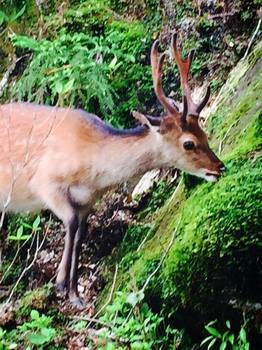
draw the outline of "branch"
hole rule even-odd
[[[229,126],[231,127],[229,127],[221,141],[220,140],[218,151],[218,155],[220,155],[222,151],[223,142],[225,141],[232,128],[240,121],[238,120],[236,121]]]
[[[33,237],[37,237],[36,247],[33,259],[30,264],[26,266],[20,275],[13,287],[5,304],[7,304],[10,302],[13,295],[18,285],[24,276],[27,271],[29,271],[34,264],[37,258],[38,254],[42,247],[45,241],[47,235],[49,231],[49,229],[51,222],[51,218],[50,220],[42,241],[43,242],[39,243],[39,233],[35,233],[37,234]],[[32,247],[34,239],[33,239],[29,248],[27,252],[27,261],[31,260],[30,259],[30,251]]]
[[[0,97],[2,96],[5,89],[8,83],[10,76],[13,72],[15,68],[17,63],[23,58],[29,55],[20,56],[17,60],[16,55],[14,55],[13,58],[11,65],[9,66],[7,70],[3,76],[2,80],[0,82]]]
[[[257,34],[260,28],[261,23],[262,19],[260,18],[258,22],[258,24],[249,42],[248,46],[244,55],[242,59],[243,61],[246,58],[252,45]]]
[[[181,221],[181,217],[180,217],[176,226],[175,230],[174,230],[170,241],[168,245],[166,250],[162,256],[158,265],[154,271],[149,275],[141,290],[141,292],[144,292],[146,288],[150,282],[151,280],[156,274],[162,265],[170,249],[174,242],[175,237],[179,227]]]
[[[138,293],[143,293],[153,277],[154,277],[162,265],[164,261],[174,242],[175,237],[179,227],[181,221],[181,217],[180,217],[176,226],[175,230],[174,230],[170,241],[167,247],[167,248],[162,256],[158,265],[155,270],[151,273],[144,284],[142,288]],[[123,323],[123,325],[127,323],[134,310],[136,306],[137,305],[133,306],[132,307]]]
[[[89,323],[87,326],[89,328],[92,323],[98,323],[98,320],[96,318],[110,303],[112,300],[113,295],[115,287],[118,270],[118,266],[116,263],[115,269],[112,286],[111,289],[109,297],[105,304],[98,310],[94,316],[88,319]],[[79,319],[85,320],[85,319],[80,317]],[[100,321],[99,322],[102,324]],[[107,324],[106,326],[108,326]]]
[[[74,320],[85,321],[89,321],[89,324],[94,323],[110,328],[112,328],[112,325],[111,325],[100,320],[93,317],[83,316],[78,316],[74,315],[76,316],[70,316],[69,318]],[[86,328],[89,328],[89,325],[87,325]]]

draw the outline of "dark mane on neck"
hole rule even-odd
[[[118,129],[108,124],[107,124],[94,114],[88,113],[82,110],[81,111],[83,115],[87,120],[89,122],[95,127],[97,128],[104,133],[108,135],[124,137],[133,136],[139,136],[146,135],[149,131],[149,130],[148,126],[144,125],[140,126],[130,129]]]

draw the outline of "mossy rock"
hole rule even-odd
[[[50,284],[46,284],[46,285],[40,288],[37,288],[31,291],[26,292],[24,296],[18,301],[16,307],[15,306],[15,311],[17,318],[23,318],[29,316],[32,309],[41,310],[41,311],[46,310],[47,307],[50,303],[50,299],[52,295],[52,288]]]
[[[129,267],[119,271],[117,288],[127,290],[140,289],[153,271],[157,268],[175,231],[175,240],[162,265],[151,279],[145,291],[146,300],[155,312],[160,312],[172,326],[186,329],[196,342],[201,341],[201,333],[205,324],[216,317],[223,322],[228,319],[239,325],[243,320],[243,312],[254,321],[251,326],[253,334],[259,333],[256,321],[257,315],[253,308],[245,310],[245,302],[255,305],[262,302],[261,264],[262,256],[262,190],[261,186],[262,174],[261,148],[262,144],[262,125],[261,104],[262,78],[261,57],[255,53],[260,52],[261,42],[245,61],[240,62],[230,77],[228,82],[221,92],[218,108],[209,120],[209,129],[213,148],[225,162],[228,169],[225,175],[216,183],[199,182],[185,177],[179,187],[156,215],[147,240],[133,261],[129,260]]]
[[[254,283],[260,278],[260,271],[262,252],[261,243],[262,211],[262,189],[260,185],[262,178],[262,159],[253,164],[249,162],[243,166],[235,165],[229,174],[223,178],[214,186],[207,184],[203,185],[196,190],[187,201],[182,213],[182,219],[176,241],[168,256],[160,278],[163,286],[162,290],[164,298],[175,307],[183,305],[198,309],[199,312],[206,314],[212,304],[212,312],[218,311],[222,304],[227,303],[231,298],[257,301],[261,298],[262,292],[258,287],[254,290]]]

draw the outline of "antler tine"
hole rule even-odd
[[[209,85],[208,85],[206,93],[203,99],[202,100],[198,105],[196,109],[196,111],[199,115],[200,114],[202,110],[205,106],[207,103],[209,99],[211,90]]]
[[[165,57],[165,53],[161,54],[160,58],[158,60],[158,52],[159,40],[157,40],[152,44],[151,55],[152,77],[153,77],[154,89],[157,97],[160,102],[167,111],[171,114],[179,115],[178,114],[178,107],[173,105],[167,97],[166,97],[161,84],[162,70]]]
[[[191,51],[186,59],[183,59],[181,54],[178,49],[177,44],[177,34],[175,31],[172,36],[171,44],[173,57],[174,57],[178,66],[181,78],[181,82],[184,98],[185,96],[187,100],[188,114],[198,116],[207,103],[210,96],[210,88],[208,85],[207,91],[203,99],[199,104],[195,104],[191,96],[191,92],[188,83],[188,77],[190,69],[194,54],[194,50]]]
[[[172,36],[171,44],[173,57],[174,57],[178,66],[180,74],[181,80],[181,84],[183,92],[184,97],[186,95],[190,108],[193,102],[190,92],[190,89],[188,83],[188,78],[189,72],[191,65],[192,60],[194,55],[194,51],[191,51],[187,58],[183,59],[181,54],[177,46],[177,34],[175,31]]]
[[[186,119],[188,112],[188,105],[187,98],[184,94],[183,99],[183,112],[181,116],[181,120],[182,124],[186,124]]]

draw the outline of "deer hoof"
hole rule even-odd
[[[69,297],[71,304],[79,310],[83,310],[87,305],[84,299],[80,298],[81,297],[71,296],[73,297]]]
[[[68,285],[66,281],[61,281],[63,282],[56,283],[56,288],[57,292],[63,296],[66,296],[68,289]]]

